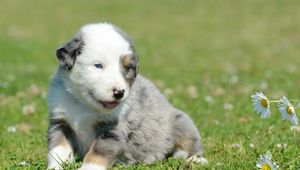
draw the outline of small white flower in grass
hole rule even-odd
[[[283,97],[279,100],[278,107],[281,114],[282,119],[285,120],[289,120],[293,125],[297,125],[298,123],[298,119],[296,114],[295,109],[293,106],[286,97]]]
[[[227,110],[231,110],[235,107],[230,103],[224,103],[223,106],[224,109]]]
[[[204,100],[208,103],[210,103],[210,104],[214,102],[214,100],[211,96],[207,95],[209,96],[205,96]]]
[[[240,78],[236,75],[231,75],[229,79],[229,81],[231,84],[235,84],[238,83],[239,79]]]
[[[258,160],[256,166],[262,170],[276,170],[279,168],[278,164],[277,166],[275,162],[274,164],[271,160],[272,156],[270,152],[268,150],[267,153],[264,155],[260,155]]]
[[[35,112],[35,108],[33,104],[28,104],[30,105],[24,105],[22,108],[22,114],[25,115],[30,115],[34,113]]]
[[[188,162],[195,163],[203,165],[207,165],[208,164],[208,160],[200,155],[194,155],[187,159]]]
[[[11,133],[15,133],[16,131],[16,126],[12,125],[14,126],[10,126],[7,128],[7,132]]]
[[[189,97],[194,99],[198,97],[198,95],[197,88],[194,86],[190,86],[188,87],[187,88],[187,93]]]
[[[254,108],[254,111],[258,113],[257,114],[263,119],[267,119],[266,118],[270,117],[271,113],[270,108],[270,102],[266,96],[261,92],[256,92],[255,94],[251,96]]]
[[[219,125],[220,123],[220,121],[215,119],[213,121],[214,124]]]
[[[203,165],[207,165],[208,164],[208,160],[206,158],[202,157],[198,160],[197,164],[198,163],[199,163]]]
[[[287,144],[285,143],[280,143],[276,144],[276,147],[280,149],[284,149],[287,148]]]
[[[232,148],[237,149],[241,148],[241,145],[237,143],[233,143],[231,146]]]
[[[219,162],[215,165],[218,166],[222,166],[224,164]]]
[[[22,166],[28,166],[30,164],[25,161],[22,162],[21,162],[17,165]]]
[[[263,90],[267,89],[268,87],[268,83],[265,81],[261,81],[259,85],[259,88]]]

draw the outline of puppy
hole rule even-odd
[[[202,155],[202,149],[199,132],[187,114],[173,107],[150,81],[138,74],[138,58],[132,43],[125,33],[113,25],[104,23],[84,25],[73,39],[56,50],[56,56],[59,62],[57,72],[50,86],[48,99],[49,117],[48,142],[48,168],[61,169],[61,163],[72,163],[75,155],[84,160],[81,170],[106,169],[117,163],[129,164],[144,163],[149,164],[172,156],[179,159],[186,159],[194,155]]]

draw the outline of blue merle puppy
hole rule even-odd
[[[143,163],[149,164],[172,156],[179,159],[193,158],[198,155],[202,155],[202,149],[199,132],[193,122],[187,114],[173,107],[150,81],[138,74],[138,58],[131,41],[119,28],[107,23],[84,25],[80,30],[71,40],[60,47],[56,52],[56,56],[59,62],[59,66],[50,87],[48,99],[49,115],[48,144],[48,169],[60,169],[63,162],[73,162],[75,154],[84,160],[80,170],[104,170],[116,163],[130,164]]]

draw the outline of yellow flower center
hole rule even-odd
[[[265,108],[269,107],[268,106],[268,101],[266,99],[262,99],[261,101],[261,105]]]
[[[271,168],[268,164],[264,164],[262,167],[262,170],[271,170]]]
[[[290,106],[289,105],[286,109],[287,113],[290,115],[294,114],[293,113],[292,107]]]

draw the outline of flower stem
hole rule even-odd
[[[294,162],[295,162],[300,159],[300,155],[298,156],[291,161],[286,164],[289,165]]]

